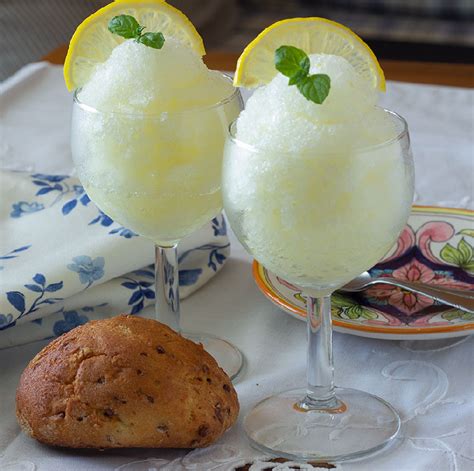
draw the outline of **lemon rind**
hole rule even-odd
[[[164,0],[115,0],[95,12],[82,21],[75,31],[71,38],[64,64],[63,73],[66,86],[70,92],[82,85],[74,82],[73,75],[73,61],[75,46],[82,34],[93,24],[100,18],[111,11],[119,8],[117,4],[136,5],[142,4],[147,5],[166,5],[166,8],[182,19],[190,34],[189,36],[193,43],[195,51],[202,57],[206,54],[203,41],[201,37],[192,23],[183,12],[169,4]]]
[[[365,49],[374,64],[377,77],[377,87],[379,91],[386,91],[386,86],[384,73],[374,53],[368,45],[355,33],[349,28],[337,22],[325,18],[317,17],[300,17],[296,18],[286,19],[275,22],[260,33],[246,47],[238,59],[233,84],[237,87],[242,87],[253,88],[265,83],[257,81],[252,82],[245,80],[244,74],[246,62],[260,42],[268,33],[285,24],[311,21],[320,22],[334,26],[343,30]],[[275,75],[278,73],[275,70]]]

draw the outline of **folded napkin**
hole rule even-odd
[[[97,208],[87,195],[77,179],[66,175],[0,171],[0,348],[57,336],[91,319],[97,319],[121,313],[135,314],[154,301],[154,249],[152,243],[112,220]],[[222,268],[230,251],[224,218],[221,214],[196,233],[181,242],[179,253],[181,298],[186,297],[203,285]]]

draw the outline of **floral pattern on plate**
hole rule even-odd
[[[414,206],[407,225],[388,255],[369,271],[373,277],[393,277],[401,280],[418,281],[442,287],[474,291],[474,212],[462,209]],[[399,339],[455,337],[474,332],[474,315],[435,302],[427,297],[405,291],[397,287],[380,284],[359,293],[334,293],[332,300],[332,312],[335,330],[369,337]],[[254,277],[263,293],[286,311],[300,319],[305,317],[306,300],[299,288],[270,272],[254,261]]]

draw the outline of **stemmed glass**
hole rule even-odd
[[[399,431],[400,420],[396,411],[383,399],[363,391],[335,387],[332,346],[331,305],[330,296],[333,291],[373,265],[390,249],[409,217],[414,188],[414,170],[406,121],[393,112],[384,110],[382,115],[393,123],[395,137],[373,146],[331,154],[318,148],[312,152],[292,154],[266,148],[256,148],[236,138],[236,124],[232,123],[225,149],[223,175],[223,193],[225,210],[233,230],[248,252],[271,271],[300,287],[307,298],[307,387],[278,393],[263,400],[249,412],[244,421],[244,428],[252,444],[261,450],[292,459],[323,459],[339,461],[356,458],[375,451],[390,443]]]
[[[71,142],[73,157],[78,175],[89,196],[103,212],[124,226],[153,241],[156,245],[155,254],[156,318],[180,333],[179,279],[177,251],[178,242],[216,216],[222,210],[221,185],[222,153],[229,123],[237,117],[243,104],[239,90],[229,87],[232,92],[220,102],[209,106],[156,114],[124,113],[98,110],[81,101],[80,89],[74,93]],[[242,368],[242,356],[239,350],[227,341],[210,335],[190,332],[182,334],[202,344],[233,379]],[[231,78],[223,74],[220,78],[231,83]]]

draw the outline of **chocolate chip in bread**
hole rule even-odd
[[[216,441],[236,420],[239,410],[237,395],[229,378],[202,346],[184,338],[166,326],[154,320],[122,315],[113,318],[89,322],[68,332],[49,344],[31,361],[22,374],[16,396],[17,418],[24,431],[39,441],[50,445],[79,448],[153,447],[162,448],[204,447]]]

